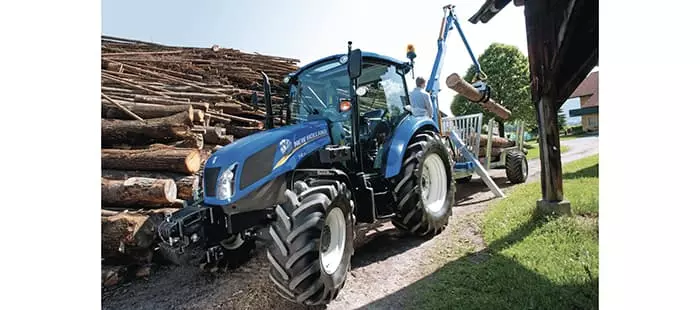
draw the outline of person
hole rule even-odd
[[[431,98],[429,93],[425,91],[426,84],[426,80],[422,77],[417,77],[415,81],[416,81],[416,88],[410,93],[410,97],[411,105],[413,110],[413,114],[417,116],[425,116],[431,118],[433,117],[433,110]]]

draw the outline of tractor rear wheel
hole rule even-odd
[[[295,181],[294,190],[286,190],[286,202],[276,207],[277,220],[268,228],[272,240],[267,252],[267,257],[271,265],[269,277],[274,284],[278,294],[284,298],[293,302],[309,306],[326,304],[335,299],[344,285],[350,266],[350,259],[353,253],[354,226],[353,207],[349,189],[344,183],[332,180]]]
[[[507,151],[506,158],[506,162],[505,166],[507,179],[513,184],[517,184],[525,182],[528,176],[528,163],[525,154],[519,151],[515,150]]]
[[[396,184],[394,188],[398,200],[396,215],[392,222],[398,229],[410,232],[415,235],[431,237],[440,233],[448,223],[449,218],[452,213],[456,185],[452,173],[452,163],[449,152],[436,133],[431,131],[424,131],[418,133],[410,142],[404,158],[401,172],[396,178]]]

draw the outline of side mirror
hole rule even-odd
[[[411,105],[405,105],[404,108],[405,111],[411,114],[413,114],[412,107]]]
[[[348,63],[348,72],[350,79],[355,79],[361,76],[362,70],[362,53],[360,49],[356,49],[351,51],[349,56]]]

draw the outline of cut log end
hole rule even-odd
[[[200,169],[201,163],[201,157],[199,152],[190,152],[185,159],[185,164],[187,168],[191,173],[195,173],[196,172]]]

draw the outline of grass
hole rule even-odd
[[[527,152],[526,158],[529,160],[538,160],[540,156],[540,151],[539,146],[536,142],[534,143],[525,143],[523,148],[527,149],[528,154]],[[565,145],[561,145],[561,152],[562,154],[568,152],[570,149],[570,147]]]
[[[540,183],[536,182],[521,185],[513,189],[507,198],[496,202],[479,220],[487,249],[474,253],[475,245],[463,240],[450,246],[441,246],[429,259],[444,265],[437,271],[414,285],[412,307],[422,309],[598,309],[598,155],[564,165],[564,189],[566,198],[571,202],[574,217],[544,218],[535,215],[535,201],[540,198]],[[461,232],[452,232],[449,239],[460,240],[457,236]],[[459,226],[458,230],[464,230],[466,226]]]

